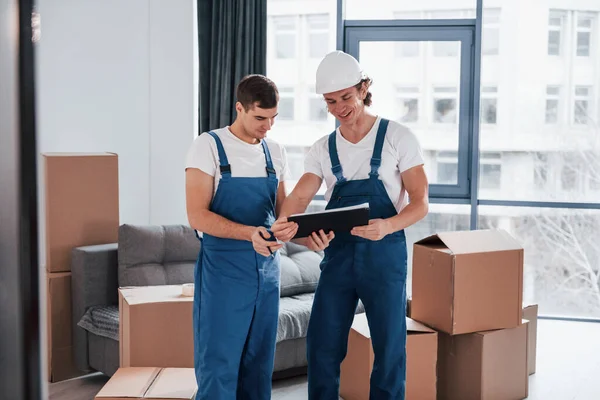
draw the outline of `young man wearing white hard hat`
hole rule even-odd
[[[282,241],[290,240],[296,232],[290,231],[285,216],[305,211],[325,179],[327,210],[369,202],[370,208],[370,225],[355,228],[350,232],[336,232],[333,239],[322,243],[326,253],[321,265],[322,271],[314,300],[307,336],[308,376],[309,399],[338,399],[340,365],[346,354],[348,336],[359,298],[365,306],[375,356],[370,388],[370,399],[404,399],[406,374],[406,303],[407,249],[404,229],[424,218],[428,211],[428,182],[424,171],[422,151],[415,135],[404,126],[372,114],[367,107],[373,102],[369,88],[372,80],[365,75],[356,59],[340,50],[329,54],[321,61],[316,74],[316,91],[324,97],[329,111],[340,123],[340,127],[314,144],[307,155],[304,174],[282,207],[281,216],[271,228],[275,236]]]

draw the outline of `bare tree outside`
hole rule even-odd
[[[600,317],[600,241],[597,234],[600,226],[600,211],[582,209],[532,208],[526,208],[517,216],[509,217],[510,223],[502,227],[506,228],[523,244],[525,251],[525,295],[544,305],[542,312],[546,314],[591,317]],[[572,188],[574,193],[572,199],[568,190],[549,190],[543,196],[546,201],[581,202],[581,191],[589,190],[592,195],[600,188],[600,131],[592,119],[587,119],[589,127],[584,139],[575,144],[580,150],[550,153],[533,153],[535,181],[543,183],[550,179],[551,170],[548,159],[562,167],[560,177],[555,177],[568,189]],[[480,229],[500,227],[498,218],[480,219]],[[505,212],[510,213],[510,207],[501,207]],[[588,201],[596,201],[600,199],[589,198]],[[545,164],[547,168],[539,168]]]

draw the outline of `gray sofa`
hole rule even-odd
[[[201,245],[191,228],[181,225],[157,226],[144,226],[122,225],[119,230],[118,243],[80,247],[72,250],[72,289],[74,354],[76,366],[83,371],[96,370],[110,376],[119,368],[119,336],[118,287],[193,283],[194,264]],[[305,340],[314,292],[319,278],[322,254],[310,251],[305,247],[287,242],[281,251],[281,295],[274,375],[274,379],[304,373],[307,364]],[[360,303],[357,312],[364,312]]]

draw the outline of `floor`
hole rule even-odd
[[[529,400],[596,400],[600,398],[600,323],[593,323],[539,320],[538,324],[537,373],[530,377]],[[102,375],[94,374],[86,377],[49,385],[49,400],[93,400],[94,396],[108,379]],[[272,400],[307,400],[306,377],[302,376],[274,382]]]

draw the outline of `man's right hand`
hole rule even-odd
[[[305,240],[305,246],[309,249],[313,251],[322,251],[329,246],[329,243],[333,240],[335,236],[333,231],[330,231],[327,235],[322,229],[318,233],[314,232],[309,236]]]
[[[271,227],[271,230],[277,239],[283,242],[288,242],[296,235],[298,228],[298,224],[294,222],[288,222],[287,218],[283,217],[276,220]]]
[[[254,231],[251,237],[252,244],[256,252],[266,257],[268,257],[273,253],[283,247],[283,245],[275,241],[264,240],[272,237],[264,226],[258,226]],[[270,247],[271,253],[269,250]]]

